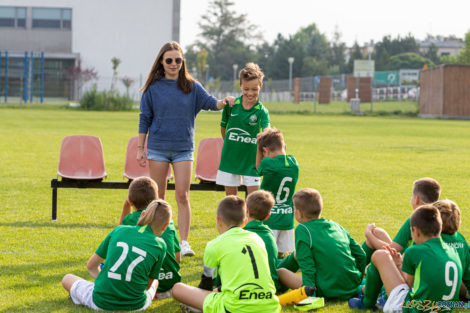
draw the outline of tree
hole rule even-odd
[[[135,81],[134,79],[128,76],[124,76],[126,77],[121,78],[121,82],[123,83],[126,88],[126,96],[129,97],[129,90],[131,86]]]
[[[113,93],[115,90],[116,83],[118,75],[117,69],[121,62],[122,62],[119,58],[115,57],[114,56],[111,60],[113,73],[111,84],[110,92]]]
[[[390,35],[382,37],[382,41],[375,43],[375,60],[376,70],[380,71],[389,69],[389,65],[388,67],[390,57],[399,54],[408,52],[419,53],[419,47],[417,42],[414,37],[410,33],[406,37],[402,38],[399,36],[396,38],[392,38]]]
[[[424,55],[424,57],[425,57],[431,60],[435,63],[439,63],[438,49],[436,45],[433,43],[431,43],[428,49]]]
[[[465,40],[465,48],[461,50],[459,56],[458,55],[458,60],[459,64],[470,65],[470,31],[466,33]]]
[[[403,53],[390,57],[388,69],[392,70],[407,69],[422,69],[424,65],[431,67],[435,66],[434,62],[415,53]]]
[[[362,60],[364,57],[360,48],[357,42],[356,40],[351,50],[348,63],[346,69],[348,74],[349,73],[353,73],[354,67],[354,60]]]
[[[329,44],[325,36],[319,31],[314,23],[302,28],[294,34],[286,38],[279,34],[274,43],[272,48],[267,50],[270,54],[266,63],[266,75],[274,79],[287,79],[289,76],[289,68],[288,57],[294,57],[293,70],[293,77],[317,75],[315,72],[320,68],[322,73],[326,65],[326,75],[328,67]]]
[[[98,74],[94,68],[87,68],[83,69],[81,63],[81,59],[78,59],[77,64],[74,66],[66,70],[68,75],[74,83],[75,88],[74,97],[76,99],[80,99],[82,94],[82,89],[85,83],[91,80],[95,80],[98,78]]]
[[[328,64],[330,68],[329,72],[332,74],[343,73],[346,69],[345,57],[346,47],[345,43],[341,41],[341,34],[339,30],[338,26],[335,26],[335,31],[334,31],[332,40],[329,46],[329,50]]]
[[[201,31],[200,36],[203,40],[196,43],[198,50],[205,49],[209,52],[207,60],[212,75],[228,79],[232,78],[232,64],[244,64],[249,61],[253,60],[255,52],[251,45],[262,38],[256,31],[256,27],[248,21],[246,14],[239,14],[230,8],[235,4],[229,0],[214,0],[210,2],[208,12],[203,15],[199,24]]]

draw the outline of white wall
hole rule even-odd
[[[83,67],[94,67],[104,82],[112,76],[112,70],[111,57],[118,57],[122,62],[118,69],[119,76],[129,76],[137,79],[141,75],[145,79],[161,46],[166,42],[172,40],[172,30],[173,0],[0,0],[0,5],[36,7],[61,7],[72,8],[72,53],[80,53]],[[132,87],[136,88],[139,80]]]

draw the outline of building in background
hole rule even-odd
[[[458,55],[465,46],[463,40],[455,37],[451,37],[435,36],[428,35],[425,39],[419,42],[419,48],[421,53],[425,55],[433,44],[437,50],[437,56],[440,57],[447,55]]]
[[[56,0],[0,0],[0,96],[5,92],[5,52],[8,52],[8,92],[13,93],[23,93],[24,70],[22,68],[27,60],[28,71],[32,71],[32,82],[37,80],[41,65],[39,61],[40,52],[44,52],[44,97],[77,98],[77,87],[69,71],[80,63],[82,69],[94,69],[99,78],[96,82],[99,89],[110,89],[113,73],[111,59],[115,57],[121,60],[118,70],[119,78],[129,77],[133,82],[129,89],[131,96],[138,97],[138,90],[145,79],[161,46],[171,40],[179,41],[180,25],[180,0]],[[116,85],[121,91],[126,91],[125,85],[119,80]],[[33,93],[38,88],[34,84]],[[31,61],[31,52],[35,54]]]

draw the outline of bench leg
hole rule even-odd
[[[52,187],[52,215],[51,220],[53,221],[57,221],[57,188]]]

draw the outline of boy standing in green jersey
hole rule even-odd
[[[68,291],[73,302],[78,305],[83,305],[98,311],[105,310],[116,310],[137,311],[146,309],[152,302],[156,291],[160,271],[166,252],[166,243],[159,237],[168,225],[172,214],[171,207],[165,200],[156,200],[151,202],[140,218],[136,226],[119,225],[109,233],[88,261],[87,266],[88,271],[95,279],[94,283],[72,274],[65,275],[62,281],[63,287]],[[104,261],[104,267],[99,267]]]
[[[171,289],[174,284],[181,281],[180,267],[181,255],[181,250],[174,222],[170,219],[170,223],[160,237],[165,241],[167,248],[166,255],[162,265],[161,271],[158,277],[159,282],[156,297],[156,299],[163,299],[171,296]],[[148,177],[138,177],[132,181],[129,187],[128,196],[124,204],[121,216],[120,224],[135,226],[141,215],[151,201],[156,200],[158,196],[158,187],[154,180]],[[136,210],[131,214],[132,207]]]
[[[334,299],[348,299],[355,294],[362,279],[365,266],[365,253],[359,244],[349,235],[348,231],[335,222],[322,218],[323,201],[319,192],[314,189],[306,188],[296,192],[293,197],[295,219],[300,223],[295,230],[295,253],[288,256],[279,266],[278,270],[280,282],[291,289],[297,289],[303,286],[309,286],[316,287],[316,296]],[[284,267],[285,263],[291,265],[297,263],[302,273],[302,276],[295,274],[296,268],[291,267],[292,271]]]
[[[442,221],[439,211],[432,204],[427,204],[416,209],[410,217],[411,234],[415,245],[407,248],[404,255],[389,246],[384,249],[376,250],[372,256],[372,261],[380,276],[376,277],[367,276],[366,285],[373,284],[379,290],[383,282],[388,298],[383,309],[384,312],[419,312],[423,311],[442,312],[451,312],[451,302],[458,300],[462,276],[462,265],[457,251],[443,242],[441,237]],[[362,298],[351,298],[348,303],[351,308],[364,309],[368,308]],[[368,303],[375,303],[375,299],[369,299]]]
[[[398,251],[403,253],[406,248],[412,244],[412,241],[410,227],[410,218],[408,218],[398,232],[393,241],[385,230],[381,228],[375,227],[375,224],[368,225],[365,232],[366,240],[362,246],[367,256],[367,263],[369,263],[372,253],[376,250],[388,245]],[[432,203],[438,200],[441,192],[441,188],[438,182],[434,179],[425,177],[417,180],[413,183],[413,187],[411,201],[411,205],[413,210],[422,205]]]
[[[221,128],[221,134],[224,141],[219,168],[217,173],[216,184],[225,186],[226,195],[237,195],[238,190],[238,186],[243,185],[247,186],[247,194],[259,189],[260,181],[256,168],[257,134],[270,125],[269,114],[267,109],[263,106],[259,100],[259,93],[262,87],[262,83],[264,75],[259,66],[253,63],[249,63],[239,72],[240,85],[243,95],[235,100],[233,107],[225,106],[222,113]]]
[[[244,229],[255,233],[260,236],[264,243],[266,248],[271,275],[277,291],[280,290],[282,287],[279,281],[277,270],[277,262],[278,252],[273,234],[270,228],[262,222],[270,217],[271,210],[275,202],[274,198],[270,192],[263,190],[259,190],[250,194],[246,199],[247,213],[248,219]]]
[[[258,135],[258,147],[256,161],[256,165],[259,175],[263,177],[260,189],[270,191],[275,197],[275,204],[271,211],[271,216],[263,223],[271,228],[277,245],[279,257],[284,254],[293,252],[295,248],[294,231],[294,212],[292,199],[298,178],[299,172],[299,167],[295,158],[291,155],[286,155],[286,146],[281,130],[268,128]]]
[[[458,230],[461,223],[461,213],[459,208],[455,202],[450,200],[440,200],[432,204],[440,211],[442,222],[442,228],[441,237],[444,243],[450,247],[455,248],[459,256],[462,266],[463,273],[462,276],[462,282],[460,290],[460,297],[469,300],[470,296],[468,292],[468,286],[470,286],[470,248],[465,238]]]
[[[204,272],[198,288],[179,283],[174,286],[172,292],[174,298],[182,303],[182,308],[200,309],[205,313],[235,312],[240,313],[271,313],[280,311],[280,307],[273,281],[270,274],[268,259],[263,240],[256,234],[241,228],[246,220],[246,209],[244,200],[236,196],[227,196],[218,204],[216,221],[219,236],[207,244],[204,254]],[[213,282],[218,274],[220,277],[222,286],[220,292],[213,292]]]

